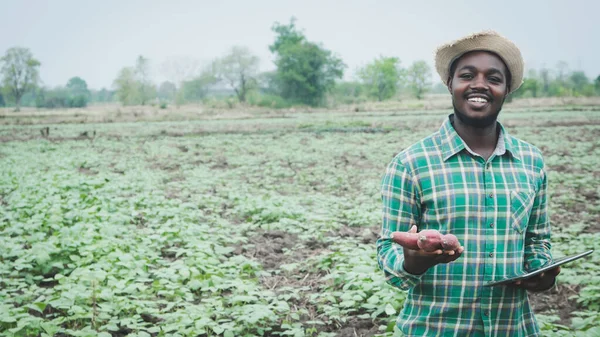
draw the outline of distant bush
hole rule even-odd
[[[237,100],[231,97],[230,97],[225,100],[225,101],[229,109],[233,109],[236,105]]]
[[[63,108],[81,108],[86,107],[89,99],[89,95],[83,94],[74,94],[68,90],[63,88],[57,88],[55,89],[43,89],[38,92],[35,97],[35,104],[37,108],[46,108],[50,109]]]
[[[72,108],[80,108],[85,107],[87,106],[87,102],[88,100],[86,96],[82,95],[76,95],[78,96],[70,97],[68,100],[68,106]]]
[[[255,94],[257,95],[252,95],[248,97],[248,102],[252,105],[261,107],[265,107],[277,109],[282,109],[291,107],[293,104],[290,102],[279,96],[270,94]]]
[[[237,105],[237,101],[235,98],[231,97],[220,97],[210,96],[203,99],[202,100],[202,105],[209,108],[220,109],[232,109],[236,107]]]
[[[161,108],[159,109],[166,109],[167,107],[167,103],[165,102],[161,102],[159,107]]]
[[[330,96],[331,105],[335,106],[340,104],[345,105],[359,104],[368,102],[369,100],[367,97],[361,96],[356,97],[352,96]]]
[[[60,108],[64,107],[67,105],[66,98],[64,97],[38,97],[36,100],[36,107],[39,108],[50,108],[48,109]]]
[[[369,101],[368,97],[366,95],[366,91],[365,86],[358,82],[342,82],[338,83],[328,95],[328,105],[332,106],[343,105],[359,104]]]

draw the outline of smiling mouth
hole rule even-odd
[[[488,99],[481,97],[471,97],[467,99],[469,102],[482,103],[488,103],[489,101]]]

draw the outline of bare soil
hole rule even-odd
[[[306,309],[309,313],[301,316],[302,321],[310,321],[318,318],[317,306],[309,301],[310,295],[321,291],[326,282],[321,279],[326,274],[322,271],[312,272],[308,271],[288,273],[282,272],[274,273],[279,267],[285,264],[301,262],[310,257],[322,254],[328,251],[329,243],[314,239],[299,242],[297,235],[277,230],[275,231],[261,231],[250,237],[248,243],[237,249],[236,253],[240,253],[250,258],[257,259],[263,266],[264,270],[272,271],[271,276],[263,276],[260,280],[265,288],[278,292],[289,287],[307,289],[302,291],[302,297],[297,299],[291,299],[290,303],[293,307]],[[339,337],[354,336],[366,337],[375,335],[378,331],[378,326],[385,323],[357,317],[363,313],[359,311],[354,317],[350,317],[347,322],[323,326],[315,326],[321,332],[335,332]],[[376,236],[363,235],[365,227],[352,227],[342,226],[339,231],[328,233],[328,236],[347,237],[354,237],[359,238],[364,242],[374,242]],[[369,230],[374,231],[375,227]]]
[[[570,326],[571,322],[571,313],[582,308],[576,301],[576,300],[569,297],[579,294],[579,287],[565,284],[558,284],[557,286],[548,291],[539,293],[530,293],[529,298],[535,313],[550,312],[554,311],[561,319],[556,323],[567,326]]]

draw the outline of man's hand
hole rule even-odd
[[[464,250],[462,246],[455,250],[444,251],[441,249],[431,252],[427,252],[421,249],[416,250],[404,248],[404,269],[409,273],[416,275],[422,274],[430,268],[438,264],[451,262],[459,258]],[[414,226],[407,232],[412,233],[417,233],[417,227]]]
[[[521,288],[534,292],[539,292],[544,291],[550,289],[554,285],[556,277],[560,272],[560,266],[552,269],[530,278],[521,281],[517,281],[508,285]]]

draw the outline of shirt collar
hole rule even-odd
[[[460,137],[453,127],[452,122],[455,114],[450,114],[448,118],[442,125],[439,131],[442,143],[442,153],[444,162],[449,159],[449,158],[463,150],[466,150],[474,155],[474,153]],[[500,129],[498,141],[494,153],[497,156],[505,155],[508,151],[514,159],[521,160],[518,154],[515,150],[515,146],[510,135],[506,132],[503,126],[500,122],[497,122]]]

